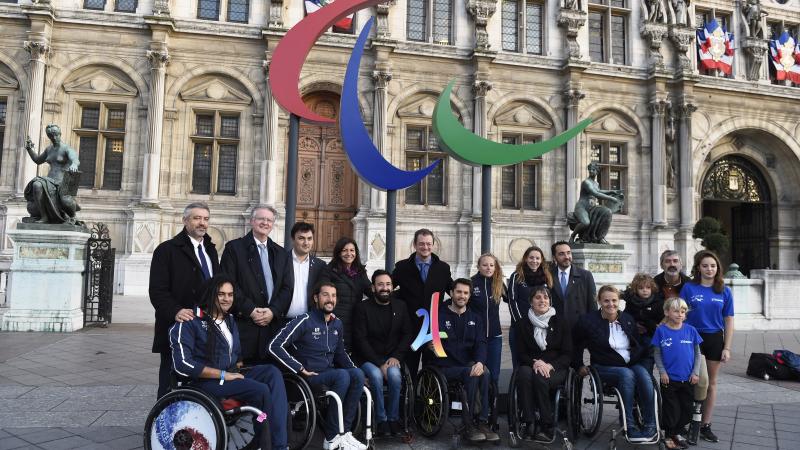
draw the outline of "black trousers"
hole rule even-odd
[[[170,387],[172,364],[172,358],[171,351],[160,352],[160,361],[159,374],[157,398],[160,398],[164,395],[169,392]]]
[[[679,434],[684,427],[691,421],[693,410],[694,386],[687,381],[683,382],[671,381],[667,384],[661,384],[663,426],[667,435]]]
[[[517,374],[517,385],[518,393],[523,410],[525,421],[529,423],[533,423],[535,416],[535,411],[539,410],[540,422],[546,426],[552,426],[555,422],[553,415],[553,399],[550,393],[561,385],[564,381],[567,375],[568,369],[559,369],[552,373],[550,378],[545,378],[539,374],[536,374],[530,366],[519,366]]]

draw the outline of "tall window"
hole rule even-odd
[[[217,111],[210,112],[205,111],[195,113],[195,129],[191,138],[194,150],[192,172],[192,192],[199,194],[219,194],[236,195],[236,168],[240,131],[240,117],[238,113],[229,113]]]
[[[408,0],[407,23],[407,40],[414,41],[431,42],[446,45],[453,43],[453,32],[452,28],[453,16],[453,4],[452,0]]]
[[[598,181],[601,189],[610,190],[621,190],[627,194],[627,166],[626,144],[610,141],[603,141],[593,140],[591,144],[591,161],[597,162],[600,170],[598,176]],[[621,212],[626,213],[627,207],[626,205]]]
[[[501,202],[503,208],[527,210],[539,210],[538,188],[542,159],[539,157],[516,165],[503,166],[501,174],[502,197]],[[530,144],[540,140],[540,136],[518,133],[503,133],[501,141],[505,144]]]
[[[121,186],[126,125],[126,107],[122,105],[99,103],[86,103],[80,105],[81,113],[79,127],[74,130],[79,139],[79,152],[80,169],[82,173],[79,186],[86,188],[98,188],[112,190],[119,190]]]
[[[135,12],[137,7],[137,0],[116,0],[115,11],[122,12]]]
[[[707,9],[695,8],[695,24],[698,29],[703,27],[713,19],[716,19],[717,23],[723,27],[726,31],[731,32],[731,13],[727,11],[714,9]],[[733,78],[733,71],[730,75],[726,75],[724,72],[715,69],[709,70],[704,69],[700,64],[698,64],[698,69],[701,74],[715,76],[725,78]],[[697,53],[697,48],[695,43],[695,50]],[[699,62],[699,52],[697,56]]]
[[[84,0],[84,9],[100,10],[104,10],[105,6],[106,0]]]
[[[6,122],[7,110],[7,98],[0,98],[0,167],[2,167],[2,148],[4,143]]]
[[[247,23],[249,15],[249,0],[228,0],[228,12],[227,16],[229,22]]]
[[[197,15],[199,19],[212,20],[219,20],[220,4],[220,0],[198,0],[198,11]]]
[[[543,9],[543,4],[534,0],[502,0],[502,46],[505,51],[539,54],[543,54],[543,29],[542,25]]]
[[[406,189],[405,192],[406,204],[431,205],[446,205],[445,180],[447,156],[439,147],[437,139],[430,126],[407,126],[406,131],[406,166],[408,170],[418,170],[426,167],[438,159],[442,160],[433,171],[419,183]]]
[[[631,12],[627,4],[627,0],[590,0],[589,11],[589,53],[592,61],[624,65],[628,63],[627,53],[628,37],[627,29],[628,21]]]

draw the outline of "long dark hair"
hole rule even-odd
[[[216,347],[216,337],[213,330],[217,330],[221,336],[222,333],[214,318],[218,315],[222,315],[224,321],[228,313],[223,312],[219,306],[217,295],[220,289],[224,284],[229,283],[233,287],[234,299],[234,303],[236,300],[236,286],[232,278],[224,273],[215,275],[203,284],[202,295],[198,301],[197,305],[203,313],[204,317],[202,318],[207,324],[206,328],[209,333],[206,342],[205,356],[207,361],[211,362],[215,353]],[[218,368],[222,370],[228,368]]]
[[[552,288],[553,284],[552,274],[550,272],[549,267],[549,263],[546,259],[543,250],[537,246],[530,246],[525,251],[520,261],[517,263],[515,271],[517,275],[516,283],[521,284],[525,281],[525,268],[527,265],[527,258],[533,251],[537,251],[541,255],[542,261],[539,270],[542,271],[545,279],[545,283],[548,288]]]
[[[702,275],[700,272],[700,265],[703,259],[708,258],[713,258],[717,265],[717,269],[712,286],[713,291],[718,294],[722,293],[724,289],[724,281],[720,259],[714,252],[707,250],[701,250],[694,255],[694,264],[692,268],[692,282],[696,284],[700,285],[702,281]]]
[[[341,237],[336,243],[333,250],[333,254],[331,262],[329,264],[333,270],[340,273],[344,273],[345,264],[341,257],[341,253],[347,244],[352,244],[355,249],[355,258],[351,266],[357,273],[366,273],[365,265],[361,261],[359,248],[356,242],[352,238],[346,237]]]

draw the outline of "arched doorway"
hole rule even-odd
[[[352,237],[353,230],[351,221],[357,211],[357,179],[351,168],[343,149],[338,126],[323,126],[301,123],[299,134],[298,189],[296,220],[313,223],[316,229],[315,250],[318,256],[330,256],[336,241],[343,236]],[[315,92],[305,97],[304,101],[311,110],[325,117],[338,119],[339,95],[329,92]]]
[[[705,176],[702,186],[702,211],[704,216],[710,216],[719,220],[730,238],[731,246],[728,254],[720,255],[724,271],[732,261],[737,263],[744,274],[749,275],[750,270],[770,267],[769,236],[771,227],[770,212],[770,195],[767,183],[761,171],[747,159],[737,156],[725,156],[714,163]]]

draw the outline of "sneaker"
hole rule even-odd
[[[468,426],[465,431],[465,435],[468,441],[473,443],[486,441],[486,435],[478,430],[473,426]]]
[[[337,434],[329,440],[327,439],[323,441],[323,450],[330,450],[339,449],[342,445],[342,435]]]
[[[647,438],[647,440],[653,440],[657,439],[658,435],[658,432],[654,426],[649,426],[651,427],[647,427],[642,431],[643,436]]]
[[[637,443],[646,442],[650,440],[651,436],[647,436],[644,432],[634,427],[629,427],[627,434],[628,441],[632,443]]]
[[[692,421],[689,426],[688,433],[687,431],[686,438],[688,445],[696,445],[699,437],[700,426],[700,422]]]
[[[390,426],[388,422],[387,421],[383,421],[378,423],[377,427],[376,436],[379,437],[385,437],[391,434]]]
[[[393,436],[397,436],[403,433],[403,428],[400,422],[401,421],[390,421],[389,424],[390,435]]]
[[[708,424],[703,424],[700,428],[699,434],[701,438],[709,442],[715,443],[719,441],[718,437],[711,431],[710,427],[710,423]]]
[[[488,422],[481,421],[479,424],[478,429],[481,433],[483,433],[487,442],[496,442],[500,440],[500,438],[498,434],[492,430],[488,423]]]
[[[350,448],[360,450],[367,450],[367,446],[362,443],[355,438],[352,434],[352,432],[347,432],[342,436],[342,441],[347,444]]]

